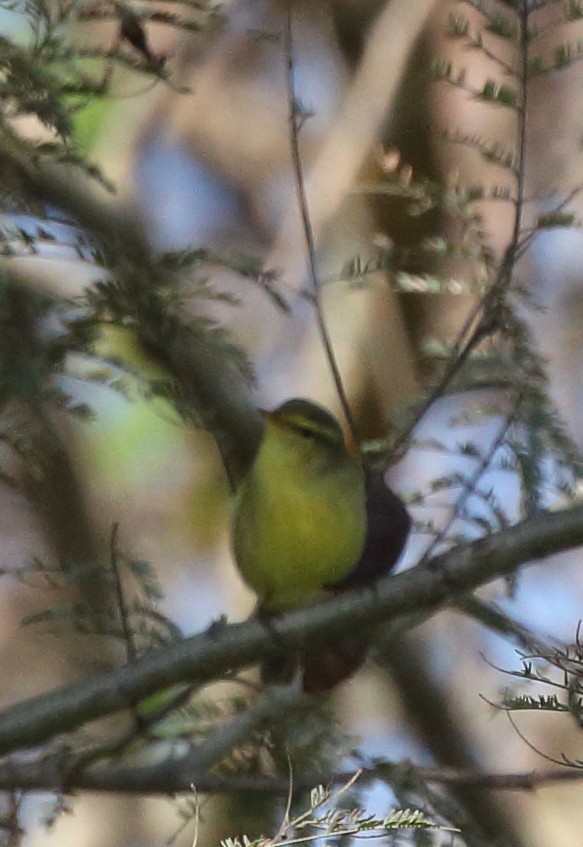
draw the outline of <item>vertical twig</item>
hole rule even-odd
[[[120,568],[118,548],[119,522],[113,522],[110,539],[110,562],[114,580],[115,597],[120,618],[126,654],[126,660],[128,664],[134,663],[138,657],[130,622],[130,612],[126,603],[122,578]],[[136,735],[140,735],[147,728],[147,723],[138,710],[138,700],[132,699],[130,703],[130,709],[132,716]],[[119,742],[123,750],[125,738]],[[133,729],[128,737],[134,734]]]
[[[321,288],[318,272],[315,243],[309,212],[299,142],[299,133],[297,99],[295,90],[294,73],[295,63],[294,59],[291,4],[292,0],[287,0],[284,33],[284,47],[286,63],[286,74],[290,144],[295,182],[306,247],[309,274],[318,329],[321,338],[336,390],[354,443],[358,445],[356,424],[344,386],[330,336],[323,315]]]
[[[118,546],[119,522],[113,522],[110,540],[110,560],[114,581],[115,597],[120,618],[126,652],[126,659],[128,664],[134,663],[138,657],[138,653],[130,620],[130,612],[126,600],[120,567]],[[131,731],[114,743],[114,750],[118,752],[124,749],[127,744],[132,741],[136,734],[143,734],[149,726],[160,721],[168,714],[185,703],[190,698],[192,691],[192,686],[181,687],[171,695],[167,699],[158,709],[146,717],[138,711],[139,700],[132,701],[130,704],[135,726],[135,731]],[[90,753],[84,764],[92,760]]]
[[[119,531],[119,525],[116,521],[112,527],[110,539],[110,562],[114,580],[115,595],[121,622],[128,664],[134,663],[137,657],[137,652],[129,620],[129,610],[126,604],[119,564],[119,560],[117,544]]]
[[[529,0],[520,0],[518,13],[519,23],[519,47],[520,69],[519,74],[521,90],[521,99],[518,105],[518,114],[516,134],[516,166],[517,198],[511,244],[511,263],[514,264],[521,235],[525,196],[525,157],[527,122],[528,90],[529,36],[528,28],[529,16]]]

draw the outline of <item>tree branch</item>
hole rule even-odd
[[[311,607],[302,608],[273,620],[268,628],[259,620],[218,627],[142,658],[133,664],[48,693],[12,706],[0,714],[0,754],[37,745],[58,734],[72,731],[87,721],[128,708],[132,702],[177,683],[204,683],[263,659],[323,642],[350,627],[366,630],[385,619],[393,620],[401,615],[420,610],[434,610],[484,583],[513,572],[521,564],[583,544],[583,504],[567,510],[537,515],[509,529],[435,557],[426,564]]]
[[[289,779],[257,774],[218,775],[183,767],[181,760],[169,760],[149,765],[131,766],[114,763],[91,766],[67,778],[66,755],[62,750],[25,761],[10,761],[0,764],[0,790],[13,790],[71,791],[82,790],[119,793],[172,795],[181,792],[191,792],[193,784],[198,793],[240,793],[251,792],[286,797],[289,791]],[[516,773],[491,773],[467,769],[446,767],[442,768],[418,767],[406,761],[398,763],[384,763],[362,770],[362,780],[367,781],[378,779],[397,784],[410,778],[412,772],[419,781],[447,786],[462,786],[466,788],[501,791],[533,791],[555,784],[583,780],[583,768],[563,767],[539,771],[535,770]],[[294,775],[294,788],[296,792],[309,790],[317,785],[344,784],[354,776],[354,770],[344,770],[337,772]]]

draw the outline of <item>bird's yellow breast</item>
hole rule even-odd
[[[287,433],[272,423],[268,423],[267,432],[253,466],[240,488],[235,501],[232,535],[234,554],[243,577],[258,595],[263,607],[274,611],[292,608],[312,600],[323,587],[344,578],[357,562],[364,544],[366,525],[363,472],[357,460],[348,454],[342,444],[337,448],[302,441],[301,436]]]

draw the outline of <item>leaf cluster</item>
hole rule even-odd
[[[339,803],[358,777],[358,773],[355,778],[339,789],[333,789],[319,785],[310,792],[308,809],[291,817],[288,811],[275,836],[252,839],[246,836],[238,837],[230,837],[221,841],[221,847],[278,847],[284,844],[308,843],[315,842],[322,838],[333,839],[332,844],[336,839],[353,838],[381,838],[389,834],[405,834],[404,830],[413,830],[417,832],[457,832],[457,830],[429,819],[418,809],[394,809],[383,817],[367,814],[363,808],[355,807],[349,800],[344,809]]]

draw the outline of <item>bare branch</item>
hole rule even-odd
[[[255,774],[218,775],[183,767],[183,760],[172,760],[150,765],[130,766],[113,763],[90,767],[65,780],[64,756],[60,751],[25,761],[10,761],[0,764],[0,790],[11,790],[15,785],[20,790],[38,790],[61,791],[66,780],[68,791],[85,790],[89,791],[171,795],[180,792],[191,792],[194,784],[198,793],[232,793],[255,792],[285,798],[289,792],[289,778]],[[360,769],[362,783],[377,779],[396,784],[406,780],[412,773],[420,781],[440,785],[500,791],[534,791],[557,784],[583,780],[583,768],[561,767],[539,771],[535,770],[515,773],[492,773],[456,768],[417,767],[409,762],[381,763],[373,767]],[[354,775],[353,771],[344,770],[331,773],[316,772],[294,777],[294,788],[296,792],[310,789],[316,785],[344,784]]]
[[[349,592],[312,607],[302,608],[272,620],[268,629],[258,620],[217,627],[140,659],[133,664],[51,692],[13,706],[0,714],[0,752],[4,753],[40,744],[61,733],[70,732],[87,721],[128,708],[132,702],[177,683],[204,683],[263,659],[323,642],[350,627],[367,629],[384,620],[395,621],[398,617],[413,611],[430,611],[455,601],[462,595],[484,583],[513,572],[522,564],[583,544],[583,504],[564,511],[540,514],[511,528],[431,559],[427,564],[381,580],[375,585]]]

